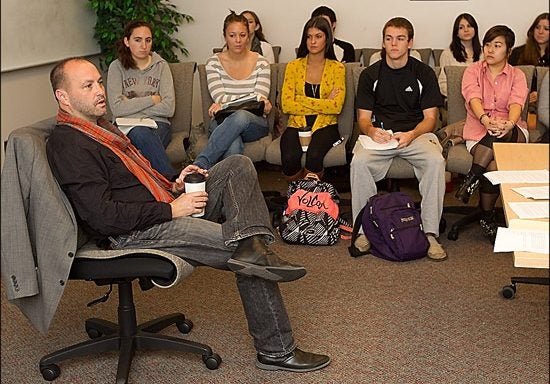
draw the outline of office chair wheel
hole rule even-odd
[[[222,361],[221,357],[217,354],[216,353],[212,353],[210,356],[204,355],[202,357],[204,363],[208,369],[213,370],[217,369],[221,363]]]
[[[459,234],[458,228],[457,228],[453,225],[450,230],[447,236],[448,239],[454,241],[456,241],[458,238],[458,232]]]
[[[515,295],[516,290],[516,286],[514,285],[506,285],[508,286],[504,286],[501,292],[502,296],[507,299],[512,299]]]
[[[183,334],[187,334],[191,331],[193,327],[193,322],[190,320],[186,319],[184,320],[176,323],[176,325],[179,331]]]
[[[54,380],[60,375],[61,371],[58,365],[52,364],[39,368],[43,377],[46,381],[52,381]]]
[[[89,327],[91,328],[86,328],[86,332],[88,335],[90,339],[95,339],[100,337],[103,336],[103,333],[96,329]]]

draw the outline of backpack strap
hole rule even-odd
[[[350,240],[352,237],[353,229],[349,223],[344,219],[342,217],[338,217],[338,221],[340,230],[340,238],[343,240]]]
[[[361,252],[355,245],[355,241],[357,238],[359,234],[359,230],[362,224],[362,219],[366,206],[360,210],[360,211],[355,220],[352,231],[351,236],[351,244],[348,248],[348,251],[351,257],[357,257],[365,255],[369,253],[368,251],[366,252]]]

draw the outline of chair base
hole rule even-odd
[[[180,338],[158,334],[156,333],[175,323],[180,331],[185,334],[191,331],[193,323],[185,318],[182,313],[174,313],[137,325],[132,295],[131,281],[119,283],[119,293],[118,324],[105,320],[93,318],[86,320],[86,331],[91,339],[62,349],[44,356],[39,363],[40,370],[45,380],[51,381],[56,379],[61,372],[57,364],[67,359],[118,350],[119,354],[116,383],[127,383],[133,356],[137,350],[165,350],[190,352],[202,355],[202,359],[208,369],[217,369],[221,363],[221,358],[209,346]]]
[[[450,240],[456,241],[458,239],[460,230],[472,223],[477,222],[481,219],[482,215],[482,211],[479,207],[469,206],[450,206],[442,208],[444,213],[459,214],[465,216],[453,223],[446,237]],[[503,212],[501,208],[497,208],[496,211],[497,217],[497,221],[502,221]]]
[[[501,293],[503,297],[507,299],[511,299],[515,296],[516,290],[516,286],[518,283],[525,284],[546,285],[550,285],[550,277],[511,277],[511,285],[503,286]]]

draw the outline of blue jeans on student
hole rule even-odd
[[[256,171],[251,160],[243,155],[234,155],[219,162],[210,169],[206,185],[208,201],[203,218],[183,217],[159,224],[144,230],[138,230],[111,239],[113,249],[130,248],[154,248],[163,250],[179,256],[194,265],[211,267],[228,271],[227,262],[232,255],[239,240],[255,235],[264,235],[270,242],[274,239],[268,213],[258,181]],[[253,338],[255,347],[258,353],[270,356],[279,357],[293,351],[295,347],[291,326],[283,301],[282,296],[277,283],[255,277],[249,277],[236,274],[236,280],[247,321],[250,334]],[[221,217],[224,221],[220,224]]]
[[[136,126],[131,129],[127,135],[135,147],[140,150],[143,156],[149,160],[153,168],[169,179],[171,179],[175,176],[177,171],[173,168],[165,150],[169,144],[171,139],[171,124],[164,122],[156,121],[158,128],[156,129],[143,126]]]
[[[209,126],[209,137],[207,145],[197,157],[194,164],[204,169],[208,169],[218,162],[221,158],[226,158],[232,154],[243,154],[244,143],[256,141],[268,134],[269,128],[267,119],[263,117],[254,115],[252,112],[244,111],[237,111],[226,118],[219,126],[213,118]]]

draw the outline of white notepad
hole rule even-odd
[[[156,123],[153,119],[149,118],[116,118],[116,120],[115,121],[118,127],[123,127],[127,128],[137,126],[144,126],[157,129],[158,127]]]

